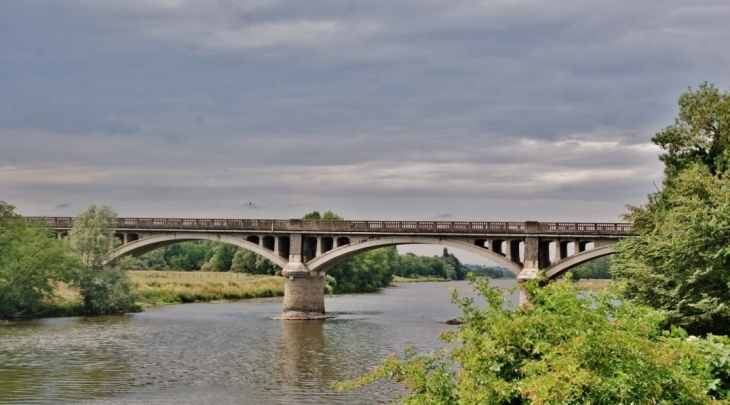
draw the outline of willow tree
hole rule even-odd
[[[112,250],[121,243],[114,235],[117,214],[106,205],[99,206],[92,205],[86,211],[75,218],[73,226],[69,233],[69,241],[72,247],[79,253],[84,264],[84,268],[79,272],[76,283],[83,298],[86,314],[116,313],[127,312],[135,309],[134,301],[135,297],[132,291],[132,284],[127,274],[123,270],[107,266]]]

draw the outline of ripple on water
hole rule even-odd
[[[458,315],[458,311],[450,302],[449,288],[455,286],[466,292],[465,283],[418,283],[385,290],[381,293],[327,297],[326,307],[336,318],[310,322],[270,320],[281,312],[281,298],[264,299],[215,304],[191,304],[162,307],[131,315],[88,318],[64,318],[37,320],[0,327],[0,403],[185,404],[213,403],[222,404],[365,404],[389,402],[401,388],[392,383],[384,383],[343,393],[335,393],[328,387],[333,380],[354,378],[370,370],[389,354],[402,354],[406,347],[414,346],[420,350],[436,349],[442,345],[436,338],[439,332],[450,327],[440,323]]]

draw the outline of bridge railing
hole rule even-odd
[[[306,220],[293,219],[289,220],[261,219],[203,219],[181,218],[117,218],[117,228],[121,230],[188,230],[257,231],[311,231],[334,232],[384,232],[407,233],[508,233],[589,234],[628,234],[631,224],[627,223],[581,223],[559,222],[508,222],[426,221],[364,221]],[[25,217],[29,222],[44,221],[51,227],[57,229],[70,229],[73,225],[73,217]]]
[[[539,225],[539,230],[543,232],[553,232],[557,233],[568,232],[586,232],[599,233],[603,232],[610,233],[628,233],[631,226],[631,223],[577,223],[555,222],[541,222]]]

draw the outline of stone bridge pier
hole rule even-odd
[[[324,300],[324,272],[310,272],[305,263],[303,253],[304,248],[301,234],[291,234],[290,239],[290,246],[289,261],[282,271],[282,275],[285,279],[285,292],[283,305],[282,318],[288,320],[317,319],[326,318]]]

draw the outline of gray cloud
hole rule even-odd
[[[160,0],[152,1],[73,0],[0,3],[0,123],[0,190],[24,214],[46,214],[42,201],[57,197],[80,210],[90,203],[110,203],[124,216],[240,216],[297,217],[314,209],[331,209],[349,218],[423,219],[444,212],[459,220],[616,220],[625,203],[638,204],[661,178],[661,167],[648,138],[672,121],[680,92],[706,80],[728,89],[730,56],[720,51],[730,38],[730,6],[720,0],[690,4],[682,1],[520,2],[484,1],[432,2],[415,1],[224,1]]]

